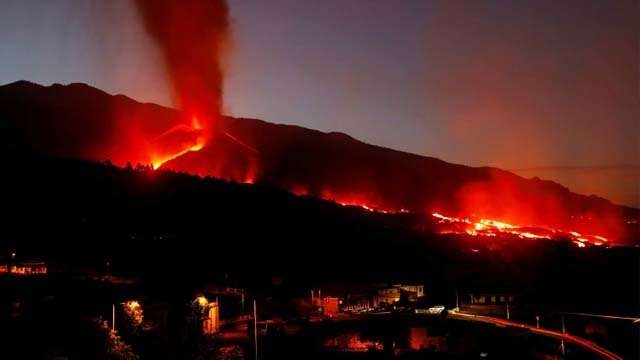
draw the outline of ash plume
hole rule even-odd
[[[189,116],[198,119],[200,136],[210,137],[219,128],[223,86],[223,68],[222,61],[229,38],[229,8],[226,0],[135,0],[146,29],[159,47],[163,55],[176,104],[180,108]]]

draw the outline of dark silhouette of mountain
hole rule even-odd
[[[638,219],[638,210],[613,204],[606,199],[576,194],[559,184],[538,179],[527,179],[497,168],[456,165],[435,158],[416,155],[367,144],[340,133],[326,133],[295,126],[273,124],[260,120],[228,117],[223,119],[223,129],[200,150],[186,153],[163,164],[163,168],[243,182],[257,183],[315,197],[387,210],[405,209],[415,213],[443,212],[460,215],[477,214],[481,216],[507,220],[518,224],[575,229],[622,239],[629,236],[625,223],[628,219]],[[56,85],[46,87],[24,81],[20,81],[0,87],[0,116],[4,142],[9,147],[30,149],[41,154],[102,161],[108,159],[121,166],[129,162],[144,162],[147,143],[158,137],[189,115],[153,104],[143,104],[121,95],[113,96],[84,84]]]

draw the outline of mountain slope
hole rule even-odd
[[[297,194],[314,196],[345,203],[392,211],[406,210],[428,214],[435,211],[466,216],[475,215],[500,219],[521,224],[571,229],[618,238],[625,238],[625,220],[639,216],[637,210],[615,205],[600,197],[579,195],[556,183],[535,179],[526,179],[503,170],[485,167],[477,168],[453,164],[434,158],[415,155],[367,144],[340,133],[324,133],[295,126],[278,125],[254,119],[224,118],[223,129],[200,150],[187,152],[163,164],[164,168],[244,182],[256,182],[285,189]],[[99,160],[109,159],[119,166],[129,162],[149,163],[148,145],[187,116],[177,111],[152,104],[143,104],[121,95],[113,96],[83,84],[42,86],[22,81],[0,87],[0,117],[6,143],[50,155]]]

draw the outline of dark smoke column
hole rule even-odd
[[[187,114],[191,116],[189,126],[198,131],[204,139],[200,138],[197,142],[201,145],[215,132],[219,124],[222,99],[223,71],[221,61],[229,37],[229,16],[228,6],[225,0],[135,0],[147,30],[162,50],[167,70],[178,106]]]

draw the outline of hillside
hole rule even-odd
[[[0,183],[1,209],[4,216],[0,236],[0,263],[6,260],[7,249],[14,249],[22,259],[45,259],[52,271],[74,274],[108,270],[118,274],[140,278],[152,289],[194,288],[225,275],[246,286],[265,287],[283,282],[291,287],[305,289],[314,284],[362,283],[424,279],[434,299],[450,300],[452,283],[464,289],[511,289],[524,293],[535,304],[552,307],[576,306],[580,299],[589,298],[584,309],[614,309],[618,313],[634,313],[637,307],[637,286],[620,286],[613,279],[623,279],[630,284],[637,284],[638,273],[630,270],[637,268],[638,249],[626,247],[590,247],[579,249],[567,241],[521,241],[515,236],[495,237],[491,239],[433,233],[420,227],[422,217],[412,214],[383,214],[306,197],[295,196],[281,190],[147,168],[118,168],[108,164],[25,155],[4,155],[0,156],[4,172]]]
[[[340,133],[325,133],[294,126],[274,124],[259,120],[228,117],[223,120],[222,130],[200,150],[187,152],[162,164],[163,168],[242,182],[258,183],[287,190],[296,194],[322,198],[345,204],[362,205],[375,209],[429,214],[436,211],[463,216],[476,215],[505,220],[522,225],[572,229],[624,240],[630,237],[625,221],[638,217],[638,210],[616,205],[600,197],[579,195],[554,182],[524,178],[500,169],[484,167],[476,168],[453,164],[431,157],[415,155],[367,144]],[[41,154],[101,161],[108,159],[117,165],[123,166],[127,163],[150,163],[148,152],[149,145],[188,116],[175,110],[152,104],[143,104],[121,95],[113,96],[84,84],[56,85],[46,87],[22,81],[0,87],[0,115],[4,143],[17,148],[27,148]]]

